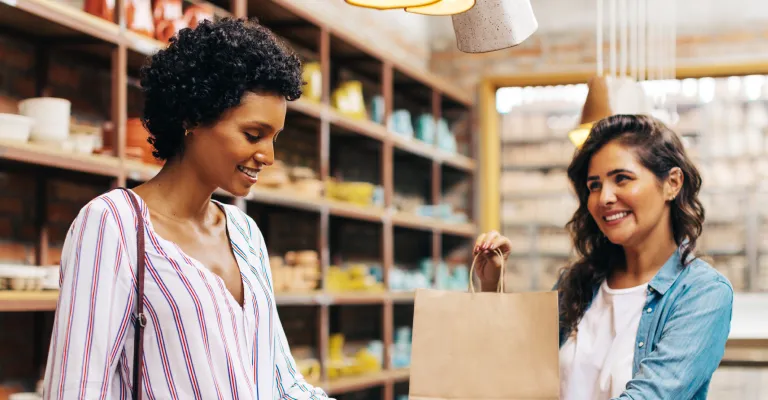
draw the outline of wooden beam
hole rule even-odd
[[[499,185],[500,179],[500,152],[501,146],[498,122],[498,114],[495,107],[495,95],[496,87],[492,81],[485,80],[479,85],[480,95],[479,109],[480,119],[480,129],[478,163],[479,163],[478,174],[483,178],[478,180],[479,192],[477,197],[479,197],[478,204],[482,204],[479,213],[478,227],[481,232],[486,232],[492,230],[500,230],[500,189]]]
[[[231,13],[237,18],[244,18],[248,17],[248,0],[231,0],[230,5]]]
[[[326,381],[328,378],[327,368],[326,363],[328,359],[328,351],[330,331],[330,310],[328,304],[324,304],[319,307],[318,330],[318,340],[317,344],[318,348],[318,357],[320,362],[321,376],[321,381]]]
[[[122,161],[125,160],[127,112],[127,49],[125,45],[120,45],[112,51],[112,89],[111,87],[112,122],[114,126],[113,133],[113,143],[115,144],[114,155]],[[122,168],[116,179],[115,186],[122,187],[126,185],[126,171]]]

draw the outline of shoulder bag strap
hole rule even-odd
[[[143,312],[145,259],[144,228],[144,221],[142,212],[138,203],[134,195],[128,190],[124,188],[120,188],[128,193],[136,215],[138,220],[137,229],[137,300],[134,348],[133,379],[133,387],[132,400],[138,400],[142,399],[141,380],[141,371],[143,368],[143,333],[146,322],[146,318]]]

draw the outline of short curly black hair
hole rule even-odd
[[[297,99],[302,95],[302,70],[300,58],[270,31],[256,20],[225,18],[215,22],[206,20],[193,29],[185,28],[171,39],[168,47],[157,52],[141,70],[141,83],[144,99],[143,123],[150,134],[149,141],[154,147],[153,155],[158,159],[167,160],[183,152],[183,140],[186,130],[197,126],[215,122],[225,110],[238,105],[246,91],[262,92],[283,96],[290,101]]]

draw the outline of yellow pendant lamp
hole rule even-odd
[[[344,0],[348,4],[360,7],[380,10],[401,9],[412,7],[421,7],[437,3],[441,0]]]
[[[408,12],[419,14],[441,16],[445,16],[463,13],[471,9],[475,5],[476,1],[474,0],[442,0],[433,4],[422,6],[407,7],[405,10]]]
[[[612,115],[612,111],[609,99],[609,90],[607,81],[604,76],[596,76],[591,78],[588,83],[588,93],[581,114],[580,125],[573,130],[569,132],[568,136],[571,141],[577,148],[581,148],[588,137],[591,129],[594,124],[602,119]]]

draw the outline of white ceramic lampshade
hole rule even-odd
[[[460,51],[468,53],[482,53],[494,51],[519,45],[529,37],[539,28],[529,0],[476,0],[475,6],[463,13],[452,15],[453,26],[457,41],[457,45]]]

